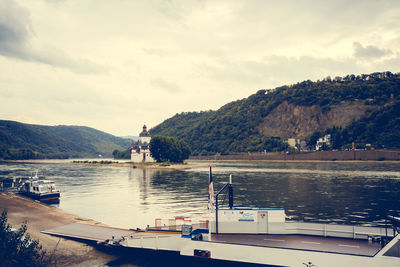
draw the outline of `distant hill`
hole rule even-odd
[[[118,136],[121,138],[125,139],[129,139],[133,141],[135,141],[139,140],[139,136]]]
[[[352,142],[365,144],[369,143],[378,148],[400,148],[400,113],[399,109],[400,93],[400,75],[388,72],[358,75],[348,75],[344,77],[326,78],[320,81],[313,82],[309,80],[292,85],[283,86],[270,90],[260,90],[249,97],[226,104],[216,111],[194,112],[188,112],[177,114],[150,130],[151,134],[157,134],[178,137],[186,141],[191,147],[194,155],[204,155],[218,153],[227,154],[239,152],[264,150],[271,151],[278,151],[286,148],[285,139],[290,138],[296,138],[308,140],[330,132],[334,137],[334,147],[343,148],[350,146]]]
[[[117,137],[92,128],[81,126],[47,126],[27,124],[11,121],[0,120],[0,158],[7,159],[25,159],[48,158],[70,158],[97,157],[101,155],[104,157],[112,157],[112,153],[115,149],[124,150],[131,144],[130,140]]]

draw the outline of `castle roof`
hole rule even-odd
[[[143,126],[143,130],[139,135],[139,137],[151,137],[150,133],[147,131],[147,126],[145,125]]]

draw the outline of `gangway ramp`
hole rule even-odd
[[[111,227],[107,226],[94,225],[78,223],[74,223],[65,225],[47,230],[41,232],[43,233],[62,237],[73,238],[84,240],[102,242],[114,239],[119,240],[123,237],[129,237],[134,235],[135,231],[116,228]]]

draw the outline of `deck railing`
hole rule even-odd
[[[396,234],[393,229],[389,227],[386,228],[382,227],[375,227],[357,226],[329,224],[314,223],[294,222],[287,222],[285,225],[285,229],[288,233],[293,234],[297,234],[316,235],[328,237],[341,237],[359,239],[367,239],[384,236],[392,237]]]

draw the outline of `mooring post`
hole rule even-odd
[[[229,178],[228,194],[229,200],[229,208],[232,209],[233,207],[233,193],[232,178],[232,173]]]

